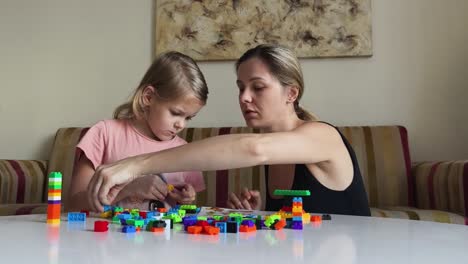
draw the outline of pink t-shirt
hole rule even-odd
[[[95,169],[100,165],[111,163],[132,156],[159,151],[183,145],[187,143],[184,139],[176,136],[171,140],[165,141],[157,141],[146,136],[141,133],[127,120],[121,120],[113,119],[100,121],[89,129],[77,146],[92,163]],[[205,186],[202,174],[199,172],[190,171],[192,172],[186,172],[164,173],[167,182],[171,184],[180,183],[187,183],[192,184],[196,192],[204,190]]]

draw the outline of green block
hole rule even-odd
[[[180,217],[185,217],[186,213],[186,211],[182,209],[178,210],[178,213]]]
[[[62,184],[60,183],[49,183],[48,186],[49,189],[60,189],[62,188]]]
[[[59,172],[51,172],[50,174],[49,172],[48,178],[62,178],[62,174]]]
[[[223,221],[224,220],[224,216],[220,215],[213,215],[213,219],[215,219],[217,221]]]
[[[197,220],[203,221],[207,221],[207,217],[205,216],[197,216]]]
[[[279,195],[286,196],[309,196],[311,195],[309,190],[282,190],[276,189],[273,194],[276,195],[281,196]]]
[[[196,205],[182,205],[181,204],[180,209],[187,210],[195,210],[197,209]]]

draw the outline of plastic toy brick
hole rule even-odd
[[[123,226],[122,228],[122,232],[125,233],[134,233],[136,232],[136,228],[134,226],[126,225],[128,226]]]
[[[158,208],[157,211],[161,213],[166,213],[168,210],[165,208]]]
[[[201,226],[190,226],[187,228],[187,232],[191,234],[200,234],[202,231],[203,227]]]
[[[68,222],[82,222],[86,221],[86,215],[85,213],[73,212],[69,212],[68,215]]]
[[[297,221],[293,221],[291,225],[291,228],[297,230],[301,230],[303,229],[303,225],[302,222]]]
[[[276,189],[273,194],[276,195],[281,196],[279,195],[286,196],[310,196],[310,191],[308,190],[286,190]]]
[[[241,223],[241,225],[245,225],[249,227],[255,226],[254,221],[250,220],[243,220]]]
[[[322,220],[331,220],[331,216],[328,214],[323,214],[322,216]]]
[[[207,221],[203,220],[198,220],[200,221],[197,221],[196,225],[199,226],[203,226],[201,227],[205,226],[209,226],[209,223]]]
[[[310,221],[313,222],[320,222],[322,221],[322,217],[319,215],[313,215],[310,217]]]
[[[149,230],[152,232],[162,232],[166,229],[164,228],[165,227],[161,228],[154,227]]]
[[[175,189],[174,185],[170,184],[168,184],[167,187],[168,192],[171,192]]]
[[[225,217],[221,215],[213,215],[213,218],[217,221],[221,221],[225,220]]]
[[[139,212],[139,216],[143,218],[141,219],[146,219],[147,217],[147,213],[149,212]]]
[[[238,223],[235,221],[228,221],[227,224],[227,230],[226,228],[227,233],[238,233]]]
[[[106,211],[100,214],[101,219],[102,218],[107,218],[105,219],[110,218],[112,217],[112,211]]]
[[[282,229],[287,225],[286,220],[283,219],[279,221],[274,225],[274,229],[276,230],[280,230]]]
[[[109,222],[105,221],[95,221],[94,224],[94,232],[107,232],[108,230],[108,226]]]
[[[186,210],[182,209],[179,209],[178,212],[179,216],[184,217],[185,217],[186,213]]]
[[[252,232],[256,231],[256,229],[255,225],[251,227],[250,227],[246,225],[241,225],[239,228],[239,232]]]
[[[219,234],[220,230],[220,228],[211,226],[204,226],[203,228],[205,233],[209,235],[215,235]]]
[[[227,226],[226,222],[216,222],[215,225],[215,227],[218,227],[220,231],[220,233],[226,233]]]

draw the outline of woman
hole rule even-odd
[[[239,89],[239,104],[248,127],[261,129],[261,134],[236,134],[213,137],[168,150],[129,158],[115,163],[99,167],[88,186],[88,199],[94,210],[101,211],[104,204],[111,204],[121,189],[130,182],[144,175],[178,171],[231,169],[259,165],[266,165],[267,196],[265,209],[269,211],[278,210],[286,201],[282,198],[271,195],[275,189],[309,189],[313,196],[303,198],[305,210],[311,212],[370,216],[367,197],[358,165],[354,152],[349,144],[336,128],[326,123],[319,122],[299,105],[304,89],[303,75],[298,60],[290,50],[277,45],[260,45],[247,51],[236,63],[237,77],[237,85]],[[244,190],[240,195],[230,194],[228,204],[235,208],[260,209],[262,203],[258,191]]]

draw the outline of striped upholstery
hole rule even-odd
[[[416,204],[418,208],[425,209],[431,209],[447,211],[460,214],[464,216],[468,216],[468,160],[463,161],[439,162],[426,162],[413,165],[412,173],[414,176],[416,184]]]
[[[32,160],[0,160],[0,204],[16,204],[39,203],[43,202],[43,192],[46,182],[47,177],[45,177],[47,164],[46,161]]]
[[[371,207],[399,206],[414,206],[414,184],[411,177],[411,165],[406,128],[399,126],[359,126],[357,127],[339,127],[340,130],[350,143],[355,151],[368,195],[369,201]]]

